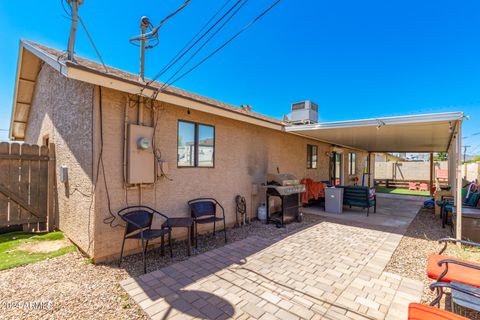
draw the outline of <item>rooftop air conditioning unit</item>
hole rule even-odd
[[[291,106],[291,112],[288,116],[288,120],[293,124],[312,124],[318,122],[318,105],[310,100],[307,100],[302,102],[294,103]]]

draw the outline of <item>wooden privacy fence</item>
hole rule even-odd
[[[49,147],[34,145],[2,142],[0,145],[0,227],[19,225],[27,225],[29,228],[39,230],[49,230],[53,229],[54,203],[53,205],[54,183],[53,179],[55,167],[54,162],[54,147],[51,143]]]

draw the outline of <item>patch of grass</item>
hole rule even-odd
[[[0,235],[0,270],[3,270],[20,266],[32,263],[59,256],[76,250],[75,246],[71,245],[49,253],[30,253],[15,249],[20,245],[31,242],[46,241],[61,240],[65,238],[62,232],[54,232],[39,234],[40,233],[22,232],[13,232]]]
[[[388,188],[384,187],[378,186],[375,188],[377,193],[384,193],[395,194],[404,195],[423,196],[430,196],[430,195],[429,191],[410,190],[406,189],[398,188]]]

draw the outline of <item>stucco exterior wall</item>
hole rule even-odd
[[[232,226],[235,221],[235,206],[234,199],[237,194],[245,196],[248,210],[253,199],[255,211],[260,197],[251,197],[252,183],[264,183],[268,172],[276,172],[277,165],[281,172],[293,174],[299,178],[308,177],[317,180],[329,180],[329,145],[290,134],[208,114],[176,106],[164,104],[159,109],[155,144],[161,151],[162,159],[168,163],[170,181],[166,179],[159,180],[154,186],[142,188],[142,204],[149,205],[173,217],[189,216],[187,201],[199,197],[214,197],[225,207],[227,225]],[[103,88],[102,97],[104,143],[103,150],[106,175],[113,212],[125,206],[138,203],[139,193],[137,188],[125,192],[123,185],[123,153],[124,109],[127,102],[127,94]],[[177,120],[186,120],[215,126],[215,168],[177,168]],[[95,234],[95,257],[97,261],[118,257],[123,231],[121,227],[112,227],[102,221],[109,216],[105,188],[99,182],[96,193]],[[318,145],[318,169],[306,169],[306,156],[307,144]],[[133,104],[128,109],[128,121],[136,124],[138,108]],[[144,114],[144,125],[153,125],[148,102]],[[357,174],[361,178],[364,154],[358,153],[357,158]],[[126,245],[126,251],[138,248],[138,243],[129,240]],[[175,237],[185,237],[184,233],[178,232]],[[207,230],[211,230],[211,226],[206,225]],[[100,132],[98,127],[95,132]]]
[[[89,254],[93,254],[93,226],[94,220],[89,216],[93,214],[92,179],[92,134],[93,130],[92,117],[93,86],[82,82],[68,79],[44,63],[38,76],[25,137],[26,143],[43,145],[44,139],[48,136],[49,142],[55,144],[56,170],[56,176],[59,176],[60,166],[64,165],[68,167],[68,184],[56,182],[57,197],[56,202],[57,215],[55,225],[83,250]]]
[[[154,142],[161,152],[163,161],[168,162],[168,175],[171,180],[161,179],[153,186],[136,187],[125,189],[123,179],[123,157],[125,110],[128,95],[118,91],[102,88],[65,78],[45,64],[38,77],[26,137],[26,143],[42,144],[46,135],[56,146],[56,176],[59,177],[60,165],[68,166],[69,183],[65,185],[57,181],[57,226],[84,251],[99,261],[118,258],[124,228],[118,218],[110,224],[105,219],[123,207],[140,203],[151,206],[173,217],[188,216],[187,200],[199,197],[214,197],[226,208],[227,227],[235,223],[235,195],[246,197],[249,213],[254,217],[262,195],[251,196],[252,183],[260,184],[265,182],[267,173],[276,171],[278,166],[281,172],[293,174],[299,178],[308,177],[318,181],[329,180],[330,145],[298,136],[172,105],[158,103],[158,121]],[[177,127],[179,119],[215,126],[215,168],[177,168]],[[307,144],[318,145],[318,169],[306,169]],[[138,123],[138,105],[133,101],[128,108],[128,123]],[[153,126],[152,107],[148,101],[144,109],[144,125]],[[353,184],[348,173],[348,149],[344,149],[344,184]],[[365,153],[357,152],[357,175],[361,182]],[[126,252],[138,250],[139,246],[136,241],[127,241]],[[96,165],[101,149],[106,172]],[[111,205],[109,210],[106,190],[103,179],[105,173]],[[100,174],[92,197],[94,178],[100,169]],[[185,231],[174,232],[174,237],[179,238],[185,237]],[[211,230],[211,226],[206,225],[198,231]],[[103,150],[99,133],[103,131]],[[250,212],[253,203],[254,213]],[[100,116],[100,104],[103,110]]]

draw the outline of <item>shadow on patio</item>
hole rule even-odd
[[[404,232],[418,210],[420,203],[402,200],[381,199],[376,214],[372,214],[367,218],[363,211],[352,210],[334,219],[320,215],[307,215],[306,223],[289,225],[293,231],[269,237],[261,233],[192,257],[147,274],[122,281],[121,285],[153,320],[180,317],[184,318],[224,319],[231,318],[289,318],[336,317],[367,319],[381,319],[388,315],[393,319],[404,317],[406,310],[406,301],[419,301],[422,290],[421,283],[384,271]]]

